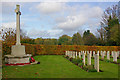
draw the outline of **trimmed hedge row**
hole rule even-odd
[[[25,50],[27,54],[38,55],[62,55],[66,53],[64,51],[68,50],[77,51],[85,50],[88,51],[95,51],[102,50],[109,51],[107,50],[112,51],[116,51],[120,50],[120,46],[87,46],[73,45],[43,45],[29,44],[23,44],[21,45],[25,45]],[[2,48],[3,56],[7,54],[11,54],[11,46],[16,44],[14,43],[10,44],[8,43],[4,43],[3,41],[2,46]]]

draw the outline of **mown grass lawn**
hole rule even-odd
[[[33,65],[19,66],[3,66],[2,73],[3,71],[3,78],[118,78],[118,66],[117,64],[109,63],[102,61],[100,61],[100,69],[101,69],[105,72],[87,72],[83,70],[79,67],[75,65],[62,56],[58,55],[39,55],[41,56],[36,56],[34,57],[36,60],[41,62],[42,63]],[[92,58],[92,62],[94,61]]]

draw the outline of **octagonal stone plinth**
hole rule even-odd
[[[31,56],[32,55],[27,55],[16,57],[18,56],[9,55],[5,55],[5,63],[10,64],[25,63],[30,63],[29,60],[29,59]]]

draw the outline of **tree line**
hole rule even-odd
[[[63,35],[58,38],[59,39],[49,38],[48,39],[40,38],[33,39],[29,38],[21,29],[21,43],[37,44],[46,45],[86,45],[93,46],[91,45],[104,46],[120,46],[120,31],[119,16],[120,14],[118,12],[118,5],[114,5],[111,7],[109,7],[105,10],[100,23],[100,28],[97,30],[99,34],[100,35],[96,37],[93,33],[89,32],[91,31],[89,30],[84,31],[83,35],[81,36],[78,32],[74,34],[73,35],[72,37],[67,35]],[[6,29],[1,29],[0,33],[3,41],[9,43],[15,42],[16,40],[16,31],[14,29],[10,28],[4,28]]]

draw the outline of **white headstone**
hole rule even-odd
[[[101,57],[102,60],[104,60],[104,58],[105,52],[103,50]]]
[[[106,51],[103,51],[103,55],[106,56]]]
[[[110,51],[107,51],[107,59],[110,60]]]
[[[83,59],[83,63],[85,66],[85,54],[84,53],[82,55]]]
[[[88,50],[87,52],[87,65],[91,65],[91,52],[90,54]]]
[[[119,57],[120,53],[120,51],[117,51],[117,57]]]
[[[75,51],[73,51],[73,58],[75,58]]]
[[[76,52],[76,60],[77,58],[77,50]]]
[[[99,54],[99,51],[97,51],[97,54]]]
[[[98,73],[99,71],[99,54],[95,54],[95,59],[94,57],[95,63],[94,61],[94,66]]]
[[[114,51],[112,51],[112,58],[114,54]]]
[[[113,61],[116,62],[117,62],[117,51],[114,51],[113,56]]]
[[[93,51],[93,57],[95,57],[95,51]]]
[[[81,53],[79,51],[79,58],[81,58]]]

